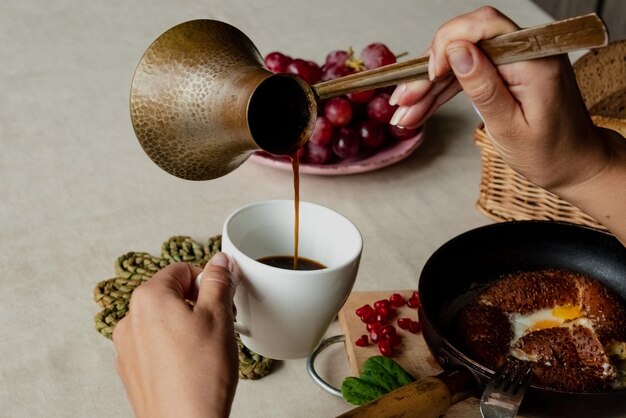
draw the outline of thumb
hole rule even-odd
[[[446,55],[452,69],[465,93],[479,112],[490,130],[496,130],[509,124],[512,116],[518,106],[516,101],[507,87],[496,68],[480,49],[470,42],[458,41],[449,44],[446,49]]]
[[[228,256],[224,253],[218,252],[212,258],[201,273],[196,280],[199,288],[197,300],[195,304],[195,308],[213,310],[219,307],[227,308],[227,312],[232,312],[233,299],[236,287],[239,281],[237,275],[234,270],[234,264]]]

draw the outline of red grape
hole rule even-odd
[[[343,50],[336,50],[329,53],[326,57],[325,63],[325,67],[336,65],[344,65],[350,56],[350,52]]]
[[[323,72],[321,80],[326,81],[334,79],[348,75],[354,73],[354,70],[342,64],[334,64],[336,65],[324,66]]]
[[[374,89],[372,90],[367,90],[353,93],[349,93],[346,95],[352,102],[357,103],[367,103],[372,100],[375,96],[376,94],[376,90]]]
[[[376,120],[384,124],[389,124],[390,121],[397,107],[389,104],[390,95],[386,93],[379,93],[368,105],[368,115],[370,119]]]
[[[385,133],[384,126],[379,121],[369,119],[362,122],[358,125],[357,131],[361,140],[362,145],[370,149],[374,149],[380,147],[384,142],[386,138]]]
[[[416,128],[403,128],[393,125],[388,125],[388,129],[392,137],[400,141],[412,138],[416,136],[418,129]]]
[[[360,57],[364,64],[367,69],[371,69],[390,64],[395,63],[396,59],[395,55],[391,52],[387,46],[381,43],[373,43],[365,47],[361,52]]]
[[[398,106],[390,106],[388,101],[395,87],[385,87],[346,94],[318,102],[318,116],[308,142],[297,153],[303,162],[313,164],[328,164],[368,156],[377,151],[391,141],[408,139],[413,137],[418,133],[418,129],[404,129],[388,125]],[[352,49],[330,51],[326,56],[322,67],[313,61],[302,58],[295,59],[283,53],[276,51],[267,54],[264,59],[265,65],[270,71],[277,73],[293,73],[311,85],[322,81],[326,81],[349,75],[362,70],[375,68],[396,62],[396,57],[384,43],[376,42],[365,47],[361,52],[359,58],[355,58]],[[382,309],[361,316],[364,322],[389,321],[395,314],[394,309]]]
[[[340,159],[347,159],[355,157],[358,155],[360,148],[360,142],[357,133],[352,128],[346,127],[342,127],[332,142],[332,150]]]
[[[275,73],[282,73],[287,71],[288,65],[292,62],[292,58],[283,54],[279,52],[273,52],[266,55],[264,61],[266,68]]]
[[[317,82],[321,79],[322,75],[322,70],[318,64],[313,61],[310,60],[306,62],[309,66],[310,71],[311,75],[311,79],[312,81],[308,84],[313,84]]]
[[[324,164],[330,161],[332,156],[332,152],[329,146],[321,146],[308,141],[306,144],[306,162],[313,164]]]
[[[330,99],[325,103],[324,110],[324,115],[328,120],[331,123],[335,126],[344,126],[350,123],[353,114],[352,107],[351,103],[346,99],[342,97],[335,97]]]
[[[321,76],[321,70],[317,65],[313,63],[315,67],[312,66],[310,61],[306,61],[301,59],[294,59],[287,67],[286,72],[291,73],[297,75],[309,84],[313,84],[318,81]]]
[[[320,146],[327,146],[331,142],[333,135],[333,126],[327,118],[323,116],[319,116],[316,121],[314,126],[313,131],[308,141]]]

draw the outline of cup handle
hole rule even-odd
[[[239,322],[234,321],[234,324],[235,332],[245,336],[249,336],[251,334],[250,333],[246,326]],[[198,293],[200,282],[201,282],[202,272],[197,275],[194,281],[194,290],[196,294]]]
[[[249,336],[250,336],[249,330],[242,323],[238,322],[235,321],[234,324],[235,332],[239,333],[240,335]]]

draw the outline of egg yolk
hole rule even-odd
[[[557,327],[561,325],[561,322],[554,320],[542,320],[534,323],[532,327],[532,330],[538,330],[550,328]]]
[[[583,315],[579,306],[569,305],[564,305],[562,306],[558,306],[554,308],[551,313],[552,318],[539,320],[533,323],[531,329],[534,330],[539,330],[551,328],[560,326],[565,321],[574,319],[578,318]]]
[[[579,318],[582,314],[580,306],[570,305],[565,305],[561,306],[558,306],[554,308],[552,312],[554,316],[561,319],[565,321],[574,319]]]

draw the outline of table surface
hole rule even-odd
[[[435,2],[360,0],[297,2],[284,0],[260,1],[181,0],[89,1],[3,0],[0,4],[0,196],[0,328],[0,417],[118,417],[133,416],[115,369],[113,344],[95,331],[92,318],[100,310],[91,297],[96,282],[114,276],[113,263],[116,257],[129,251],[159,252],[160,244],[172,235],[188,235],[201,241],[220,232],[223,221],[236,208],[252,201],[276,198],[292,198],[292,174],[249,161],[228,176],[205,182],[184,181],[165,173],[146,157],[136,139],[130,122],[128,102],[130,82],[138,61],[147,46],[166,29],[188,19],[210,18],[232,23],[249,36],[263,55],[274,50],[321,62],[329,51],[350,46],[357,50],[374,41],[385,42],[394,52],[407,51],[412,57],[422,53],[439,25],[455,15],[473,10],[484,2],[475,0],[444,0]],[[479,152],[471,138],[479,120],[466,98],[460,95],[436,113],[427,125],[425,142],[407,159],[386,169],[357,175],[334,177],[303,175],[301,182],[301,199],[326,205],[350,217],[364,236],[364,251],[355,290],[415,289],[422,265],[440,245],[462,232],[492,222],[476,210],[480,172]],[[232,412],[233,417],[331,417],[352,408],[347,403],[320,390],[307,374],[304,360],[282,361],[269,376],[257,381],[240,381]],[[491,3],[525,27],[550,21],[549,17],[529,1],[495,0]],[[345,352],[338,346],[318,358],[320,373],[337,385],[349,372]],[[475,407],[453,406],[446,417],[480,415]],[[328,336],[339,332],[338,324],[331,325]]]

